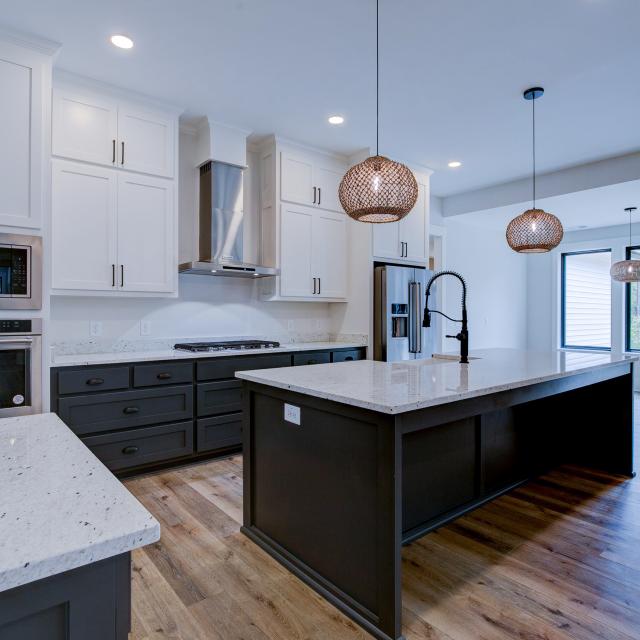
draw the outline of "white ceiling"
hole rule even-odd
[[[404,161],[434,168],[433,193],[443,196],[522,177],[530,168],[530,105],[522,100],[520,93],[530,85],[542,84],[548,92],[538,104],[539,167],[542,172],[640,149],[638,62],[640,58],[640,1],[632,0],[381,0],[381,152]],[[374,144],[374,0],[108,0],[0,0],[0,20],[4,25],[62,42],[57,66],[182,105],[194,116],[207,114],[220,121],[249,128],[258,135],[273,133],[346,153]],[[115,50],[106,39],[114,32],[129,33],[136,43],[131,51]],[[347,124],[333,129],[325,120],[331,112],[345,115]],[[446,163],[457,158],[465,163],[460,170],[447,169]]]
[[[633,217],[634,224],[640,223],[640,180],[636,180],[542,199],[538,199],[536,205],[541,208],[558,216],[566,232],[590,228],[597,228],[629,224],[629,214],[624,211],[625,207],[636,206],[638,210]],[[478,226],[504,230],[511,219],[531,207],[531,201],[520,204],[500,207],[495,209],[454,216],[452,219]]]

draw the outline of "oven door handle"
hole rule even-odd
[[[9,338],[0,338],[0,345],[12,345],[29,344],[33,344],[33,338],[29,337],[13,337]]]

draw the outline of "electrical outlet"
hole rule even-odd
[[[103,330],[103,323],[100,321],[90,321],[90,337],[98,337],[102,336]]]
[[[150,321],[146,320],[141,320],[140,323],[140,335],[143,336],[149,336],[151,332],[151,328]]]
[[[284,406],[284,420],[297,425],[301,425],[301,411],[300,407],[285,403]]]

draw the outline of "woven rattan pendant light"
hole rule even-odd
[[[418,187],[415,177],[408,167],[379,154],[379,0],[376,0],[376,154],[349,169],[342,179],[339,188],[339,199],[344,210],[350,217],[361,222],[376,223],[394,222],[406,216],[414,208],[418,195]]]
[[[533,87],[523,93],[524,99],[532,102],[532,133],[533,143],[532,147],[533,163],[533,207],[515,218],[509,224],[506,231],[506,238],[509,245],[514,251],[521,253],[542,253],[550,251],[562,241],[563,235],[563,228],[559,219],[554,215],[536,207],[536,152],[535,117],[535,101],[544,94],[544,89],[540,87]]]
[[[610,273],[613,280],[625,283],[632,282],[636,282],[640,281],[640,260],[634,260],[630,259],[616,262],[611,266]],[[628,207],[624,209],[629,215],[629,247],[632,243],[632,215],[637,209],[637,207]]]

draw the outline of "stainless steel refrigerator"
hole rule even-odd
[[[433,272],[423,268],[389,265],[375,266],[374,275],[374,360],[395,361],[430,358],[433,353],[438,325],[427,328],[422,327],[426,285]],[[435,292],[435,285],[430,292],[432,296]]]

